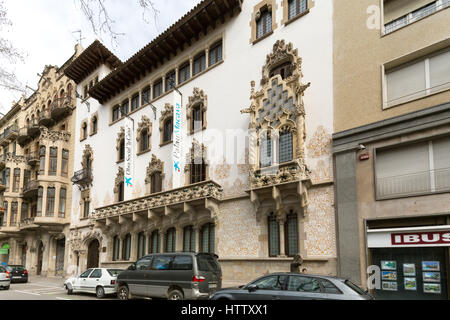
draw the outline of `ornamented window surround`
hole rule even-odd
[[[200,143],[195,139],[193,139],[192,146],[186,156],[186,161],[184,170],[185,176],[185,185],[187,186],[191,184],[190,182],[191,178],[191,173],[190,166],[193,160],[197,158],[202,158],[204,162],[205,166],[205,181],[206,181],[210,180],[209,169],[210,165],[208,160],[207,157],[207,147],[204,146],[204,144],[200,145]]]
[[[92,136],[98,133],[98,123],[99,125],[98,116],[98,112],[97,112],[93,114],[90,121],[90,134],[88,135]],[[97,121],[97,128],[95,132],[94,131],[94,119],[98,120]]]
[[[146,177],[145,181],[146,187],[146,194],[149,195],[151,194],[151,179],[152,175],[156,172],[159,172],[161,175],[162,187],[162,191],[164,191],[164,181],[165,177],[164,170],[164,163],[153,154],[152,159],[148,166],[146,170]]]
[[[289,5],[288,0],[282,0],[282,4],[281,4],[283,12],[283,18],[281,24],[286,26],[309,13],[311,9],[315,6],[315,0],[307,0],[307,10],[291,19],[289,19]]]
[[[114,191],[113,189],[115,201],[117,203],[119,202],[119,198],[120,184],[124,182],[124,169],[121,167],[119,167],[118,172],[115,179],[114,186]]]
[[[137,134],[136,138],[138,150],[137,155],[140,155],[145,153],[151,151],[152,146],[151,145],[152,127],[152,123],[150,119],[146,116],[144,114],[141,121],[138,125]],[[147,129],[148,139],[148,148],[145,150],[140,150],[140,146],[141,134],[144,129]]]
[[[88,130],[88,121],[89,120],[85,119],[81,122],[80,131],[80,142],[81,142],[87,139],[89,135]],[[83,129],[85,124],[86,128],[86,136],[84,135],[84,131]]]
[[[172,140],[164,142],[164,127],[166,120],[170,119],[171,117],[173,120],[173,116],[174,110],[173,105],[166,103],[163,111],[161,111],[160,124],[159,128],[160,132],[160,147],[169,144],[173,142]]]
[[[193,91],[193,96],[189,96],[189,101],[186,107],[186,114],[188,126],[188,135],[191,135],[199,131],[207,129],[207,115],[206,117],[208,101],[207,96],[204,91],[196,87],[195,87]],[[193,111],[196,106],[200,106],[200,110],[202,111],[203,115],[203,120],[202,118],[203,125],[201,130],[194,131],[192,124]]]
[[[249,42],[251,44],[255,44],[271,35],[277,29],[278,25],[276,22],[276,12],[278,8],[278,4],[277,4],[276,0],[264,0],[254,6],[253,12],[251,18],[250,24],[251,30],[251,38]],[[257,38],[257,21],[261,17],[261,13],[266,9],[272,12],[272,31],[271,31],[259,38]]]
[[[84,207],[86,202],[91,202],[91,198],[90,193],[91,189],[89,187],[88,189],[81,191],[80,202],[79,202],[81,210],[80,209],[80,214],[79,219],[82,220],[86,220],[90,217],[84,217],[84,212],[85,208]]]
[[[116,140],[117,159],[116,163],[120,163],[124,161],[124,159],[120,159],[120,147],[121,141],[125,139],[125,128],[123,127],[121,127]]]

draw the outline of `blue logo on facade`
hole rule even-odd
[[[174,167],[177,172],[181,172],[181,170],[179,166],[179,164],[180,166],[179,161],[174,161]]]
[[[133,178],[129,177],[131,178],[125,178],[125,181],[126,185],[132,187],[133,186],[131,180]]]

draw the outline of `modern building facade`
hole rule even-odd
[[[380,281],[374,290],[376,297],[416,299],[447,299],[449,291],[450,192],[450,30],[444,27],[450,19],[449,1],[405,0],[366,0],[354,2],[341,2],[334,9],[334,99],[335,115],[333,145],[336,197],[336,217],[338,250],[338,273],[367,287],[367,268],[377,266],[381,273],[373,279]]]
[[[294,255],[301,255],[304,265],[310,273],[336,274],[336,251],[331,136],[333,128],[333,44],[333,1],[287,0],[241,1],[237,0],[204,0],[164,32],[125,62],[121,61],[98,41],[91,44],[65,70],[64,74],[76,82],[78,91],[83,97],[76,109],[75,149],[69,263],[78,272],[94,266],[125,267],[146,253],[184,251],[214,252],[218,255],[226,280],[246,281],[267,272],[288,271]],[[183,139],[181,165],[175,164],[183,176],[181,187],[173,183],[174,165],[172,156],[178,128]],[[181,123],[176,103],[179,92],[182,96]],[[130,163],[134,165],[134,175],[126,179]],[[126,196],[131,183],[133,192]]]
[[[62,67],[45,66],[36,91],[29,97],[22,97],[0,121],[1,131],[0,143],[2,151],[0,167],[2,173],[0,189],[2,208],[0,215],[0,243],[1,251],[0,262],[24,265],[31,274],[54,276],[67,274],[68,246],[66,242],[69,236],[72,196],[72,185],[70,179],[73,173],[74,141],[73,131],[75,124],[75,83],[64,75],[64,70],[77,55],[78,45],[75,53]]]

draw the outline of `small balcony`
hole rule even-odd
[[[71,180],[73,182],[74,186],[75,184],[82,188],[84,188],[88,187],[91,183],[93,179],[92,178],[92,174],[91,170],[86,169],[82,169],[82,170],[75,172],[75,173]]]
[[[34,199],[36,199],[38,195],[39,184],[37,180],[31,180],[26,183],[23,189],[22,196],[24,198],[29,200]]]
[[[12,142],[17,138],[18,134],[18,126],[17,128],[16,124],[5,129],[3,133],[0,138],[0,145],[2,146],[6,146]]]
[[[32,224],[33,223],[37,228],[42,227],[60,227],[62,232],[62,230],[63,226],[68,224],[69,223],[67,219],[62,217],[60,217],[57,215],[49,215],[43,216],[38,213],[37,217],[32,218],[33,220]]]
[[[40,162],[39,152],[37,151],[31,151],[27,156],[27,162],[29,166],[34,167]]]
[[[51,112],[49,109],[45,109],[40,115],[38,122],[39,126],[43,126],[48,127],[52,126],[55,123],[51,116]]]
[[[39,225],[35,224],[35,219],[33,216],[32,218],[28,218],[24,219],[21,220],[18,226],[21,231],[34,231],[38,229],[39,229]]]
[[[29,142],[31,139],[31,138],[28,132],[28,127],[23,127],[25,128],[21,128],[18,132],[17,141],[17,143],[23,148],[25,144]]]
[[[71,114],[73,109],[74,109],[74,101],[71,97],[67,96],[65,97],[56,99],[52,104],[51,113],[51,117],[56,121],[58,121],[62,119]]]
[[[32,120],[28,126],[28,134],[32,140],[33,139],[40,135],[40,129],[39,125],[38,120]]]

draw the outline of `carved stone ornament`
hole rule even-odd
[[[173,117],[173,114],[174,110],[173,105],[166,103],[164,107],[164,110],[161,111],[160,124],[160,131],[164,130],[163,129],[164,123],[166,120],[167,119]]]
[[[119,167],[118,172],[115,179],[114,188],[114,194],[117,194],[119,191],[119,185],[124,182],[124,169],[121,167]]]
[[[202,159],[206,165],[208,164],[207,157],[207,148],[203,145],[205,144],[201,144],[195,139],[193,139],[192,146],[190,150],[186,155],[185,172],[189,172],[190,168],[190,165],[195,162],[193,161],[198,161]]]
[[[138,125],[136,140],[139,144],[141,137],[141,132],[145,129],[147,129],[148,135],[151,136],[152,130],[152,123],[150,119],[146,116],[144,115]],[[152,139],[149,139],[149,144],[151,140]],[[151,149],[151,147],[148,148]]]
[[[58,141],[69,142],[71,135],[69,132],[61,131],[51,131],[44,127],[40,127],[41,132],[40,139],[43,140],[52,141],[50,142],[54,143]]]
[[[7,153],[6,160],[5,162],[10,163],[12,163],[16,165],[19,165],[23,163],[27,163],[27,160],[25,156],[18,155],[14,155],[11,153]]]
[[[152,155],[152,159],[147,168],[146,172],[146,176],[145,183],[147,184],[151,183],[151,176],[156,172],[162,173],[161,174],[161,175],[162,180],[164,175],[163,172],[163,162],[154,155]]]
[[[208,101],[207,96],[204,92],[204,91],[198,88],[194,88],[193,93],[193,95],[189,97],[189,101],[186,107],[186,114],[188,126],[189,133],[193,133],[194,129],[192,126],[192,120],[191,122],[193,111],[193,109],[198,106],[200,106],[200,108],[203,112],[203,126],[205,129],[206,121],[206,114]]]
[[[119,150],[120,150],[120,146],[121,140],[125,138],[125,128],[123,127],[121,127],[116,140],[116,149]]]
[[[91,165],[94,158],[94,155],[92,147],[88,144],[85,147],[84,152],[83,150],[82,163],[81,161],[82,168],[86,168],[86,160],[89,159],[91,160]]]

